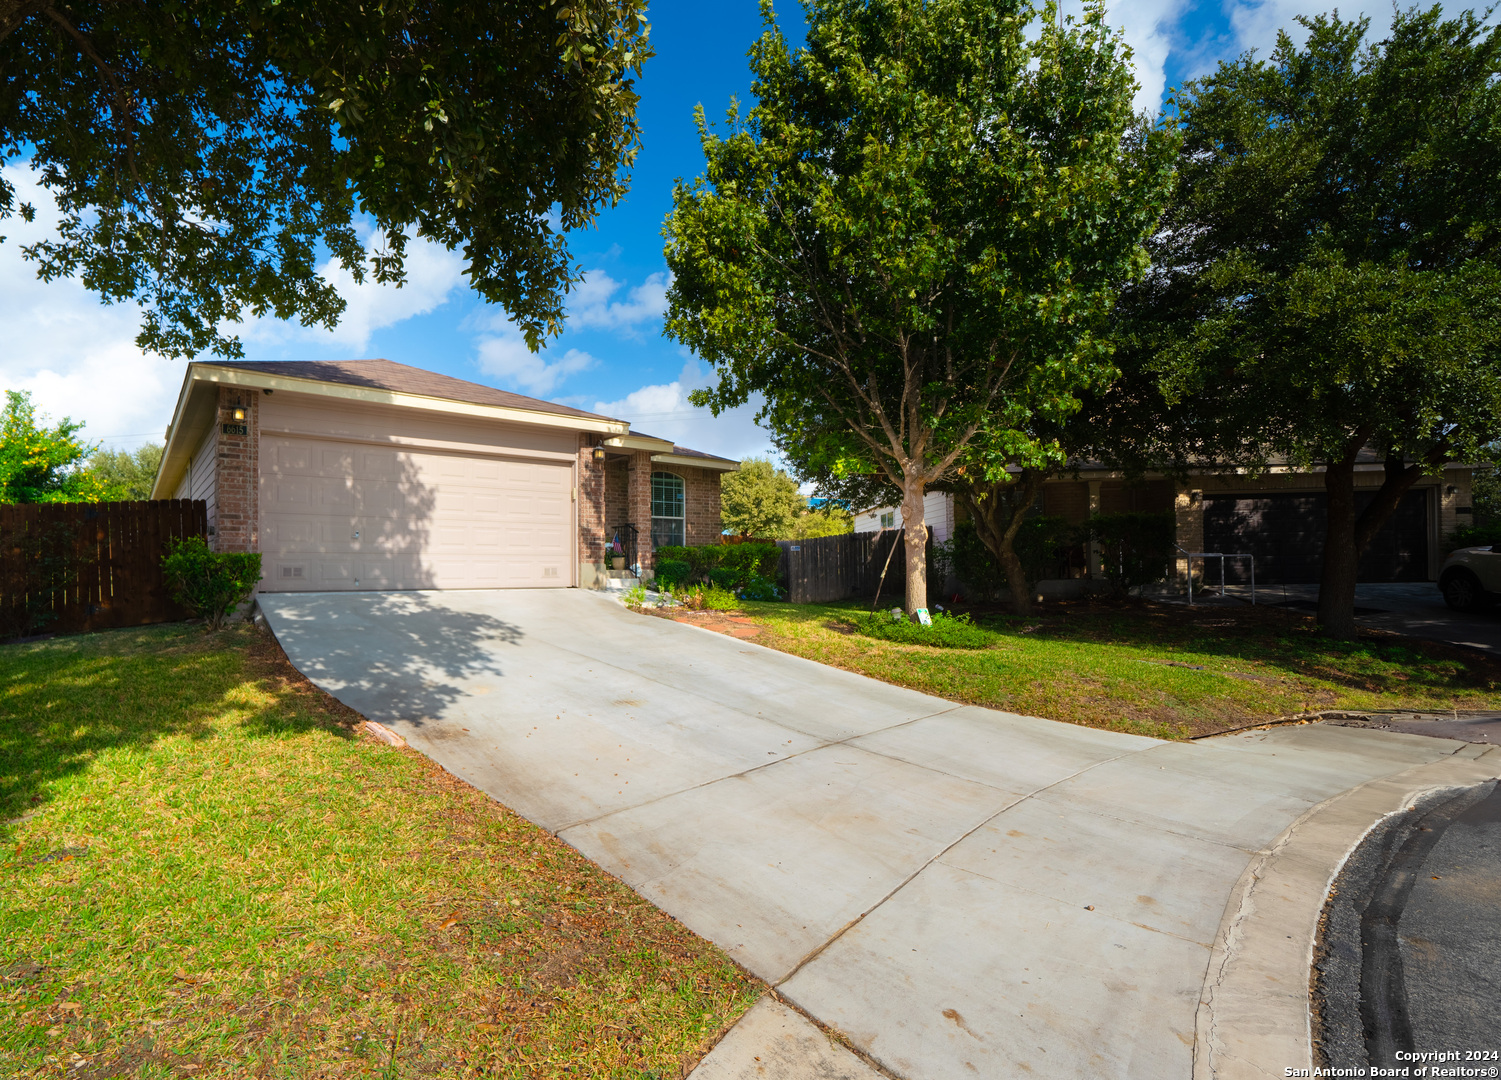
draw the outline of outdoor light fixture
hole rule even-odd
[[[243,421],[246,417],[246,413],[245,409],[241,407],[238,407],[233,410],[232,414],[235,421]]]
[[[1446,494],[1451,497],[1457,494],[1458,490],[1457,486],[1453,485],[1449,485],[1446,489]]]
[[[602,446],[596,446],[593,450],[593,460],[597,463],[603,463],[606,458],[606,452]]]

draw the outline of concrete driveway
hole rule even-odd
[[[1192,743],[1170,743],[958,705],[673,622],[634,615],[599,594],[562,591],[267,595],[259,601],[290,659],[314,681],[356,710],[391,727],[445,767],[566,840],[779,989],[779,993],[900,1077],[1188,1077],[1205,1058],[1202,1009],[1225,965],[1209,963],[1227,939],[1227,903],[1247,870],[1315,806],[1350,788],[1455,755],[1464,744],[1418,736],[1318,725]],[[1307,966],[1255,975],[1256,984],[1306,1003]],[[866,1067],[850,1057],[846,1064],[800,1075],[853,1076]],[[716,1053],[713,1075],[744,1075]],[[756,1032],[736,1042],[749,1064]]]

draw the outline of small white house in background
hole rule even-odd
[[[952,537],[955,525],[955,500],[949,495],[939,492],[928,492],[924,499],[924,516],[935,543],[944,543]],[[854,532],[861,533],[901,527],[903,523],[900,507],[883,506],[865,510],[855,515]]]

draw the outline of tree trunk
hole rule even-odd
[[[1031,614],[1033,607],[1033,584],[1028,578],[1022,562],[1015,550],[1015,540],[1041,488],[1045,476],[1042,472],[1028,469],[1023,472],[1023,477],[1016,487],[1011,501],[1009,519],[1001,536],[999,556],[1011,590],[1014,610],[1019,615]]]
[[[1422,465],[1406,465],[1399,456],[1390,455],[1386,458],[1383,484],[1365,510],[1356,515],[1354,484],[1357,449],[1347,452],[1343,460],[1328,464],[1325,475],[1327,506],[1326,533],[1318,606],[1317,622],[1328,635],[1346,639],[1356,637],[1355,596],[1359,559],[1376,534],[1395,511],[1402,497],[1422,475]]]
[[[966,506],[981,541],[995,557],[1005,572],[1015,612],[1022,615],[1031,614],[1033,609],[1033,586],[1015,549],[1015,539],[1048,474],[1039,470],[1025,470],[1021,480],[1005,484],[968,484],[958,489],[958,494]]]
[[[902,509],[906,562],[906,594],[905,609],[908,617],[915,620],[917,611],[928,606],[927,592],[926,555],[928,532],[925,520],[924,498],[926,485],[922,480],[907,478],[904,482]]]
[[[1326,633],[1339,638],[1352,638],[1356,636],[1354,617],[1354,596],[1359,552],[1355,548],[1354,469],[1357,450],[1347,452],[1343,460],[1328,463],[1325,474],[1326,500],[1326,529],[1318,604],[1317,621]]]

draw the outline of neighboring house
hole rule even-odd
[[[1185,484],[1156,474],[1131,482],[1115,471],[1084,465],[1076,473],[1046,481],[1037,511],[1079,524],[1092,514],[1140,511],[1174,511],[1177,519],[1177,542],[1184,551],[1254,554],[1257,584],[1317,583],[1320,573],[1325,516],[1322,471],[1275,466],[1257,478],[1234,472],[1204,473]],[[1406,495],[1359,562],[1359,580],[1366,582],[1435,581],[1445,554],[1444,540],[1452,530],[1470,521],[1472,466],[1453,464],[1439,476],[1422,478]],[[925,512],[936,542],[943,542],[967,516],[950,495],[932,492],[926,496]],[[1357,464],[1357,507],[1362,509],[1383,481],[1383,464],[1372,455]],[[874,507],[856,516],[856,532],[901,526],[900,507]],[[1099,555],[1082,551],[1055,572],[1060,576],[1088,576]],[[1228,581],[1242,583],[1250,577],[1246,560],[1230,560],[1226,567]],[[1180,582],[1187,574],[1187,559],[1179,558],[1176,573]],[[1219,572],[1217,560],[1210,576],[1217,581]]]
[[[924,499],[924,516],[935,543],[945,543],[951,537],[956,524],[954,499],[950,496],[939,492],[928,492]],[[883,506],[869,509],[856,513],[853,532],[861,533],[901,527],[903,518],[899,507]]]
[[[602,586],[607,544],[618,534],[639,536],[636,554],[643,574],[650,577],[655,543],[716,543],[721,532],[719,480],[739,464],[633,431],[623,421],[382,360],[318,362],[218,362],[189,364],[151,497],[206,500],[211,543],[216,550],[263,553],[263,591]]]

